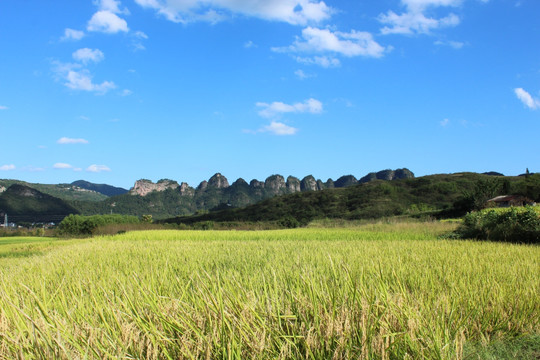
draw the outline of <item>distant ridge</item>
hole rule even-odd
[[[56,222],[60,221],[66,216],[70,214],[76,214],[79,212],[66,202],[60,199],[41,192],[33,188],[23,185],[17,184],[13,184],[6,190],[0,194],[0,214],[7,214],[10,220],[18,222],[22,221],[33,222],[37,221],[42,222]]]
[[[71,183],[71,184],[80,188],[97,192],[107,196],[113,196],[125,194],[129,191],[126,189],[105,184],[97,184],[93,183],[83,180],[79,180]]]

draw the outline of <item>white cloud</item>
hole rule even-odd
[[[63,137],[58,140],[57,141],[58,144],[86,144],[90,143],[85,139],[79,138],[73,138]]]
[[[450,122],[450,120],[446,118],[444,119],[441,121],[440,120],[440,124],[442,127],[446,127]]]
[[[77,71],[71,70],[67,73],[66,78],[67,82],[63,83],[69,88],[75,90],[80,90],[94,92],[103,94],[112,89],[116,88],[115,82],[105,81],[100,84],[96,84],[92,82],[92,78],[88,70],[84,69],[83,70]]]
[[[258,112],[259,115],[266,118],[273,118],[281,114],[286,113],[307,113],[317,114],[323,112],[323,106],[321,102],[315,99],[311,98],[301,103],[296,103],[291,105],[280,102],[274,102],[269,104],[261,102],[256,103],[256,106],[264,108]]]
[[[64,34],[61,38],[62,41],[72,40],[75,41],[81,40],[85,35],[86,34],[82,31],[66,28],[64,32]]]
[[[126,21],[114,13],[110,11],[104,10],[100,10],[94,14],[87,24],[87,30],[89,31],[109,33],[128,32],[129,30],[128,26]]]
[[[72,57],[76,60],[81,62],[85,64],[89,62],[94,62],[96,63],[101,61],[105,58],[103,52],[98,49],[82,48],[75,51],[72,55]]]
[[[438,19],[426,16],[426,11],[431,8],[444,7],[455,7],[461,5],[462,0],[401,0],[401,3],[407,8],[407,12],[401,14],[397,14],[392,11],[388,11],[387,14],[380,14],[378,20],[386,26],[381,29],[381,34],[428,34],[433,30],[445,27],[457,26],[460,22],[459,16],[451,13],[444,17]]]
[[[100,10],[107,11],[114,13],[126,14],[127,15],[129,14],[129,10],[127,9],[128,8],[120,9],[120,1],[116,0],[94,0],[94,4],[98,6]]]
[[[534,98],[526,91],[522,88],[515,88],[514,91],[517,97],[524,105],[533,110],[540,108],[540,99]]]
[[[410,12],[399,15],[390,10],[386,15],[382,14],[378,17],[381,23],[389,25],[382,28],[380,33],[384,34],[429,34],[432,30],[444,27],[456,26],[461,22],[458,16],[454,14],[450,14],[443,18],[438,19],[426,17],[422,12]]]
[[[92,164],[94,165],[90,165],[85,171],[97,173],[102,172],[107,172],[112,170],[108,167],[104,165],[100,165]]]
[[[55,163],[53,166],[54,169],[72,169],[73,167],[72,165],[65,163]]]
[[[15,165],[11,164],[7,165],[4,165],[0,166],[0,171],[9,171],[14,170],[16,169]]]
[[[257,46],[253,43],[254,42],[250,40],[246,42],[245,41],[244,46],[246,48],[250,48],[255,47]]]
[[[129,96],[133,94],[133,91],[132,91],[128,89],[124,89],[120,94],[122,96]]]
[[[0,110],[7,110],[10,108],[6,106],[1,106],[0,104]]]
[[[269,125],[265,126],[258,131],[263,132],[267,132],[271,133],[275,135],[295,135],[298,130],[298,129],[287,125],[283,123],[279,122],[272,121]]]
[[[216,22],[236,14],[273,21],[280,21],[295,25],[303,25],[320,22],[329,18],[334,10],[326,5],[324,1],[314,0],[253,0],[249,1],[229,0],[134,0],[142,7],[152,9],[172,22],[187,23],[197,21],[203,21]]]
[[[348,57],[362,56],[369,57],[380,57],[384,55],[386,49],[375,41],[370,33],[352,30],[347,33],[337,31],[333,32],[329,29],[321,29],[312,27],[308,27],[302,30],[302,38],[297,38],[290,47],[273,48],[274,51],[281,52],[304,53],[332,53],[342,55]]]

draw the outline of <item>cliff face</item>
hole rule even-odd
[[[291,176],[290,176],[288,177],[287,178],[286,187],[288,191],[288,192],[292,193],[301,191],[301,184],[299,179],[295,177]]]
[[[150,193],[154,191],[164,191],[168,189],[177,189],[180,185],[176,181],[165,179],[163,179],[154,184],[151,180],[142,179],[135,182],[134,186],[129,192],[130,195],[134,195],[145,196]]]
[[[272,175],[265,180],[265,184],[264,187],[266,191],[274,195],[279,195],[277,194],[283,193],[286,188],[286,183],[284,177],[280,175]]]
[[[225,176],[224,176],[219,173],[217,173],[211,177],[208,181],[208,186],[214,187],[219,189],[223,189],[229,187],[229,185],[228,181]]]

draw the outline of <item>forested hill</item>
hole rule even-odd
[[[510,194],[521,194],[533,200],[540,201],[540,174],[523,177],[503,177],[472,173],[459,173],[455,174],[423,176],[419,178],[398,180],[389,182],[379,180],[339,189],[329,189],[317,192],[297,193],[268,199],[244,208],[223,210],[194,216],[170,218],[164,222],[191,224],[204,221],[229,222],[283,221],[288,223],[305,224],[311,220],[324,218],[359,219],[379,218],[387,216],[406,215],[459,216],[497,195]]]
[[[43,193],[37,190],[24,185],[17,184],[13,184],[6,190],[0,194],[0,215],[8,214],[9,221],[20,223],[23,222],[59,222],[66,216],[70,214],[77,214],[78,210],[74,208],[61,199]]]

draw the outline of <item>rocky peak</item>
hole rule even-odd
[[[249,187],[249,185],[243,178],[239,178],[230,186],[235,187]]]
[[[354,185],[358,183],[357,179],[352,175],[346,175],[339,178],[339,179],[335,181],[334,185],[336,188],[340,188]]]
[[[358,182],[363,183],[368,182],[374,180],[382,180],[389,181],[393,180],[400,179],[414,178],[414,174],[409,170],[404,168],[402,169],[392,170],[388,169],[377,172],[372,172],[361,178]]]
[[[304,177],[301,182],[301,191],[314,191],[318,190],[318,186],[317,182],[313,176],[311,175],[307,175],[309,176]]]
[[[319,179],[317,181],[317,190],[321,190],[326,189],[326,185]]]
[[[289,176],[287,177],[286,186],[287,190],[292,193],[301,191],[301,187],[300,180],[297,178],[293,176]]]
[[[218,188],[220,189],[229,187],[229,185],[228,181],[225,176],[224,176],[219,173],[217,173],[211,177],[208,182],[208,186]]]
[[[197,188],[197,190],[202,191],[206,190],[208,186],[208,182],[205,180],[203,180],[199,185]]]
[[[194,189],[187,184],[186,182],[182,182],[179,188],[179,191],[182,196],[194,196]]]
[[[265,180],[265,189],[269,192],[273,194],[278,194],[284,192],[282,191],[286,189],[286,183],[284,177],[280,175],[272,175]]]
[[[331,188],[335,188],[335,184],[333,180],[330,177],[326,182],[325,184],[326,188],[331,189]]]
[[[250,181],[249,185],[253,188],[264,188],[265,184],[264,182],[259,181],[255,179],[254,179]]]
[[[176,181],[165,179],[160,180],[156,183],[146,179],[142,179],[135,182],[134,186],[129,192],[129,194],[134,195],[145,196],[150,193],[154,191],[164,191],[168,189],[175,189],[179,187],[179,185]]]

